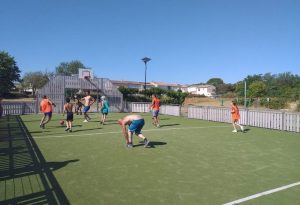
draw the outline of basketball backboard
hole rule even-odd
[[[93,73],[91,69],[79,69],[79,73],[78,77],[81,79],[87,79],[85,78],[92,79],[93,79]]]

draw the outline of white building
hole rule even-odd
[[[188,86],[187,91],[192,94],[199,95],[203,95],[209,97],[211,97],[215,95],[216,93],[216,87],[212,85],[205,85],[196,84]]]

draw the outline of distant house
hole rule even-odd
[[[117,88],[121,86],[129,88],[134,88],[139,90],[143,90],[144,88],[144,84],[145,86],[144,82],[129,81],[119,80],[111,80],[112,84],[117,87]],[[148,88],[153,87],[155,87],[149,83],[146,83],[146,87]]]
[[[212,85],[195,84],[193,85],[188,86],[187,91],[192,94],[199,95],[203,95],[209,97],[215,96],[216,94],[216,87]]]
[[[169,90],[177,91],[177,90],[181,89],[182,86],[179,84],[170,83],[158,82],[150,82],[151,85],[153,85],[153,87],[158,87],[162,89]]]

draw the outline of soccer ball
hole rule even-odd
[[[60,125],[64,125],[65,121],[64,123],[64,120],[60,120],[59,124],[60,122]]]

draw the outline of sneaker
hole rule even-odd
[[[88,120],[84,120],[83,122],[90,122]]]
[[[45,124],[42,124],[41,127],[43,129],[45,129]]]
[[[237,131],[236,129],[231,132],[235,133],[237,132]]]
[[[244,132],[244,126],[242,126],[240,127],[242,132]]]
[[[150,141],[149,140],[145,138],[144,141],[144,147],[147,147],[149,145]]]
[[[72,129],[69,129],[69,132],[72,132]]]
[[[127,148],[133,148],[133,144],[132,143],[128,143],[127,146]]]
[[[67,131],[71,128],[66,128],[65,131]]]
[[[158,128],[161,126],[158,124],[155,126]]]

